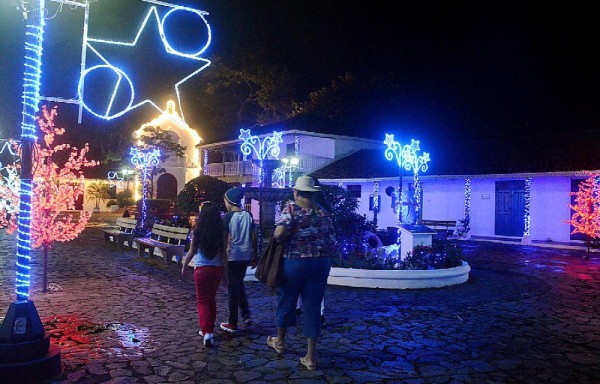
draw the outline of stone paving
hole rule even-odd
[[[266,346],[266,337],[274,333],[275,296],[272,290],[257,282],[247,282],[254,325],[234,336],[216,330],[216,348],[205,349],[198,334],[192,273],[183,279],[176,264],[165,266],[160,258],[138,259],[135,252],[117,249],[105,243],[96,221],[76,241],[55,244],[50,253],[49,282],[54,283],[52,293],[40,293],[41,262],[33,261],[35,278],[31,290],[32,298],[45,325],[62,352],[63,372],[52,383],[470,383],[600,383],[600,257],[593,253],[591,260],[583,261],[584,251],[520,246],[482,242],[462,242],[466,259],[473,268],[468,283],[448,288],[402,291],[329,286],[326,295],[326,323],[318,348],[318,370],[309,373],[298,361],[305,351],[305,341],[301,334],[302,319],[291,331],[286,351],[280,358]],[[0,237],[0,297],[3,313],[14,298],[14,239],[3,233]],[[219,287],[217,321],[226,321],[226,292]]]

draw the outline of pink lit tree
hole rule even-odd
[[[568,206],[575,212],[572,214],[571,221],[566,221],[574,227],[573,233],[580,233],[586,235],[587,239],[588,250],[586,258],[589,258],[590,246],[600,239],[600,204],[599,179],[600,175],[593,174],[585,180],[580,183],[578,192],[572,192],[571,195],[575,196],[575,203]]]
[[[55,144],[56,137],[64,134],[65,129],[56,127],[54,121],[57,114],[56,108],[48,109],[45,105],[37,119],[39,128],[43,135],[43,139],[36,142],[35,147],[33,165],[33,181],[31,231],[32,247],[36,248],[43,247],[43,292],[47,292],[47,272],[48,250],[54,242],[65,242],[75,239],[82,232],[90,218],[91,212],[82,211],[76,214],[64,212],[74,210],[76,201],[84,192],[84,179],[82,174],[83,168],[95,166],[99,163],[86,158],[89,148],[87,144],[80,150],[68,144]],[[4,221],[9,232],[14,231],[15,227],[11,222],[14,218],[7,219],[5,214]],[[6,195],[1,191],[6,190],[4,183],[0,183],[0,196]],[[18,208],[18,193],[14,198],[17,199],[12,205]]]

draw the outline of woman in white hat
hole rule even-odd
[[[315,197],[322,190],[311,176],[299,176],[293,189],[295,203],[287,204],[282,211],[273,236],[275,239],[286,242],[282,271],[282,280],[278,292],[276,316],[277,337],[268,337],[267,344],[278,353],[284,352],[287,327],[296,325],[296,304],[299,296],[302,300],[304,324],[303,332],[307,340],[307,354],[299,361],[309,370],[316,370],[315,352],[317,340],[321,332],[320,309],[326,286],[331,264],[330,258],[334,252],[335,242],[334,222],[328,212],[315,202]]]

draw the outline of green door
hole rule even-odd
[[[523,236],[524,230],[525,196],[525,180],[513,180],[509,181],[496,181],[496,191],[495,230],[495,234],[503,236]]]

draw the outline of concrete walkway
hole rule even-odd
[[[318,371],[308,372],[298,361],[305,351],[305,341],[301,334],[302,320],[291,330],[286,352],[280,358],[266,346],[266,337],[274,333],[275,298],[272,290],[257,282],[247,282],[254,326],[233,336],[216,330],[216,348],[204,349],[199,337],[192,274],[182,278],[176,265],[164,266],[160,258],[138,259],[135,252],[118,250],[104,242],[97,223],[93,223],[78,240],[55,245],[51,251],[49,279],[55,290],[46,294],[40,293],[41,262],[33,262],[35,278],[31,289],[32,298],[47,329],[62,352],[63,373],[51,383],[565,383],[598,383],[600,379],[600,259],[595,253],[589,261],[582,260],[583,251],[533,247],[482,242],[462,242],[466,259],[472,267],[471,279],[463,285],[440,289],[394,291],[330,286],[326,294],[326,323],[318,348]],[[0,295],[2,316],[14,296],[14,238],[1,234],[0,239]],[[221,287],[218,294],[218,321],[226,321],[226,293]]]

